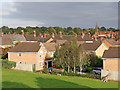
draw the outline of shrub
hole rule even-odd
[[[44,68],[42,72],[43,73],[47,74],[48,72],[49,74],[49,70],[46,68]]]
[[[3,59],[2,62],[2,67],[6,69],[11,69],[12,67],[16,67],[16,62],[10,61],[7,60],[9,59]]]
[[[95,75],[95,72],[94,71],[90,71],[90,74]]]
[[[77,73],[69,72],[70,73],[66,72],[58,72],[52,71],[51,75],[52,74],[56,74],[54,75],[59,74],[67,76],[74,76],[83,77],[96,79],[100,79],[101,78],[100,75],[96,75],[95,72],[91,71],[91,73],[89,74],[79,74],[76,72]]]

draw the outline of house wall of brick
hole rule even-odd
[[[119,60],[120,60],[120,59],[105,59],[104,61],[103,59],[103,69],[105,70],[109,70],[116,71],[120,70],[120,64],[119,66],[120,62]],[[118,63],[119,63],[119,64],[118,65]]]
[[[105,59],[107,60],[103,60],[103,70],[101,72],[101,78],[109,74],[108,79],[109,80],[111,80],[120,81],[120,76],[119,78],[120,70],[120,59]]]
[[[103,43],[102,43],[95,52],[97,56],[98,56],[102,57],[105,50],[108,50],[108,47]]]
[[[21,56],[18,56],[18,53],[13,53],[15,52],[11,53],[8,53],[8,59],[9,61],[13,61],[17,63],[22,62],[22,63],[31,64],[36,64],[36,53],[21,53]]]
[[[45,51],[45,47],[43,46],[42,45],[39,51],[38,50],[37,57],[36,66],[36,70],[43,70],[43,69],[45,65],[45,63],[44,65],[46,55]],[[43,54],[43,57],[40,57],[40,53],[42,50]],[[43,62],[43,67],[40,67],[40,62]]]

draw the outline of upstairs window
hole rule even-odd
[[[21,57],[21,53],[18,53],[18,56]]]
[[[42,69],[43,65],[43,61],[40,61],[40,66]]]
[[[43,57],[43,51],[40,51],[40,57]]]
[[[51,52],[51,57],[53,57],[53,52]]]

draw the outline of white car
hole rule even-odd
[[[101,69],[94,69],[93,71],[97,74],[101,74]]]

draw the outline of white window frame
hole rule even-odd
[[[22,62],[20,61],[17,63],[22,64]]]
[[[40,61],[40,67],[43,68],[43,61]]]
[[[21,57],[21,53],[18,53],[18,57]]]
[[[43,57],[43,51],[40,51],[40,57]]]
[[[53,57],[53,52],[51,52],[51,57]]]

